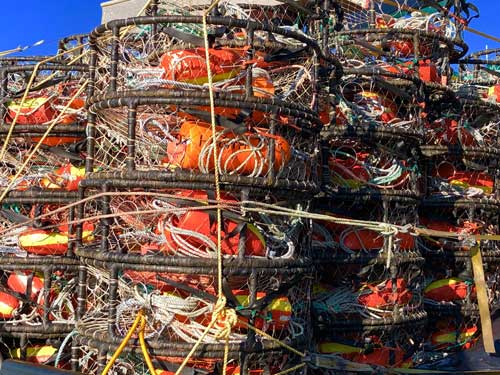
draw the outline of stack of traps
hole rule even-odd
[[[2,291],[6,304],[1,323],[9,356],[92,374],[151,374],[143,355],[145,347],[156,373],[215,373],[225,368],[228,374],[275,374],[301,364],[300,354],[310,346],[312,334],[310,308],[314,268],[311,256],[311,222],[306,217],[312,197],[320,190],[319,134],[322,124],[317,113],[320,69],[328,71],[333,58],[326,57],[311,34],[317,26],[295,9],[282,4],[249,6],[223,3],[207,18],[208,50],[205,46],[202,15],[209,5],[182,5],[160,1],[146,10],[151,16],[116,21],[98,28],[88,36],[63,39],[61,58],[36,67],[36,61],[6,61],[4,96],[10,98],[3,111],[9,155],[15,161],[4,164],[5,186],[9,191],[3,202],[5,256],[16,269],[3,268]],[[226,330],[230,316],[217,314],[222,298],[236,317]],[[70,98],[85,84],[86,88],[54,122],[60,108],[66,108],[63,96]],[[144,316],[143,325],[125,340],[137,316]],[[34,72],[35,82],[29,82],[30,74],[12,76],[9,70]],[[111,358],[123,342],[127,343],[117,358]],[[208,84],[210,73],[213,81],[213,102]],[[27,98],[22,98],[27,84],[32,85]],[[37,143],[50,126],[49,136]],[[216,119],[212,125],[211,105]],[[139,335],[146,340],[141,348]],[[289,215],[297,209],[302,215]]]
[[[379,2],[329,1],[301,5],[284,2],[221,2],[210,11],[204,27],[205,2],[151,1],[142,16],[111,21],[88,34],[62,39],[58,58],[33,57],[0,59],[0,113],[2,205],[0,215],[0,326],[2,355],[90,374],[215,374],[348,373],[344,369],[431,368],[479,341],[479,314],[470,258],[471,234],[499,234],[498,131],[497,78],[481,53],[461,61],[460,76],[453,75],[452,65],[467,53],[459,22],[444,12],[407,10],[419,2],[401,0],[396,7]],[[500,258],[496,241],[481,241],[491,308],[498,304],[496,272]],[[331,368],[316,368],[303,360],[308,351],[330,359]],[[461,236],[414,235],[417,226]]]

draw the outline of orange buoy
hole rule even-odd
[[[342,245],[354,251],[367,250],[379,250],[383,248],[384,244],[384,238],[380,233],[367,229],[353,229],[343,233],[338,240],[342,242]],[[399,240],[399,250],[410,250],[416,247],[414,237],[406,233],[398,233],[394,237]]]
[[[26,356],[25,361],[38,364],[43,364],[47,362],[57,354],[58,349],[52,346],[46,345],[42,346],[30,346],[26,348]],[[13,359],[21,359],[21,348],[11,349],[10,354]]]
[[[243,175],[265,175],[269,169],[269,159],[268,155],[271,139],[275,141],[274,160],[274,170],[279,171],[291,160],[291,148],[287,140],[282,137],[263,132],[256,128],[255,134],[248,132],[240,136],[224,131],[223,127],[217,127],[217,147],[219,151],[219,162],[221,171],[225,173],[237,173]],[[172,165],[183,169],[198,170],[202,168],[211,173],[215,168],[213,154],[210,148],[212,141],[212,131],[209,123],[185,121],[181,127],[179,134],[179,141],[168,143],[167,150],[168,156],[162,160],[164,165]]]
[[[287,328],[291,320],[292,314],[292,306],[287,296],[281,296],[273,299],[262,311],[258,311],[255,321],[255,326],[260,329],[264,329],[265,326],[279,330]],[[246,307],[250,305],[249,297],[250,299],[250,294],[248,290],[232,290],[233,294],[241,307]],[[266,292],[256,292],[256,299],[259,300],[266,296]],[[240,321],[248,323],[248,319],[245,317],[238,317]],[[237,327],[241,329],[246,328],[244,324],[238,322]]]
[[[8,112],[7,122],[12,122],[18,112],[20,112],[16,122],[21,125],[33,125],[46,123],[52,120],[56,115],[56,111],[52,105],[52,99],[43,95],[42,97],[37,97],[26,99],[21,107],[21,100],[14,100],[7,104]]]
[[[163,55],[160,62],[165,71],[163,78],[169,80],[177,81],[195,84],[203,84],[208,82],[208,74],[206,60],[206,52],[204,48],[196,48],[194,49],[187,49],[173,50],[168,52]],[[214,82],[220,81],[234,77],[239,73],[242,68],[242,55],[238,50],[230,48],[223,48],[217,49],[212,48],[208,49],[210,67]]]
[[[475,324],[471,327],[465,328],[461,330],[457,330],[456,328],[452,327],[448,329],[442,329],[436,332],[431,335],[431,343],[438,348],[445,348],[449,346],[454,346],[458,344],[462,345],[466,348],[477,336],[479,332],[478,328]]]
[[[31,229],[26,230],[19,235],[19,246],[24,250],[31,254],[38,255],[63,255],[67,252],[70,235],[68,225],[60,225],[57,230]],[[90,223],[84,223],[83,228],[82,240],[87,243],[93,240],[94,225]]]
[[[7,286],[12,290],[20,294],[26,295],[28,288],[28,283],[31,275],[29,271],[25,272],[14,272],[9,275],[7,282]],[[29,298],[32,300],[36,300],[39,294],[44,288],[44,279],[34,275],[31,279],[31,294]]]
[[[51,173],[42,178],[40,183],[43,188],[48,189],[63,189],[67,191],[77,191],[79,183],[85,176],[85,167],[76,167],[69,163],[57,169]]]
[[[10,319],[14,317],[14,313],[17,308],[19,308],[20,304],[19,300],[15,297],[9,294],[4,292],[0,292],[0,318],[5,319]]]
[[[424,297],[435,301],[442,302],[450,302],[462,300],[467,297],[468,289],[467,283],[463,280],[459,278],[453,277],[452,278],[448,278],[437,280],[429,284],[424,290]],[[475,285],[470,288],[471,297],[475,297]]]
[[[167,244],[162,247],[170,254],[176,254],[179,248],[179,241],[187,243],[195,248],[200,256],[204,255],[209,256],[209,252],[214,252],[217,241],[217,224],[209,212],[201,210],[188,210],[178,215],[166,215],[161,218],[158,223],[158,232],[164,234]],[[227,255],[237,255],[239,251],[239,245],[241,232],[244,231],[245,235],[245,254],[249,256],[265,256],[266,250],[266,244],[265,239],[260,232],[254,225],[223,217],[221,251]],[[198,199],[202,202],[206,202],[208,198],[206,191],[183,191],[176,194],[181,197]],[[223,195],[223,199],[235,202],[235,200],[227,195]]]
[[[406,281],[399,277],[396,281],[396,287],[393,291],[393,281],[389,280],[377,285],[372,285],[366,284],[366,288],[371,291],[371,293],[359,295],[358,299],[359,303],[365,306],[375,308],[382,308],[394,305],[394,304],[403,305],[409,303],[413,296],[412,292],[407,287]]]

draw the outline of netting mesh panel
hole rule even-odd
[[[96,199],[90,199],[85,203],[84,212],[89,227],[86,231],[91,231],[94,226],[98,228],[92,236],[88,235],[83,238],[83,245],[90,247],[99,246],[105,241],[108,251],[121,254],[138,255],[151,259],[159,256],[176,257],[215,258],[217,247],[217,219],[215,205],[215,192],[196,190],[180,190],[116,192]],[[306,219],[282,216],[264,212],[246,211],[237,194],[223,192],[221,197],[226,208],[222,210],[222,239],[221,248],[223,256],[258,257],[273,259],[293,259],[309,255],[309,250],[307,232],[308,224]],[[98,221],[103,214],[111,217]],[[300,207],[300,205],[290,203],[290,207]]]
[[[107,270],[99,267],[87,266],[87,275],[86,313],[77,324],[77,329],[82,336],[95,338],[104,342],[108,341],[107,335],[111,330],[119,342],[129,329],[139,310],[144,308],[144,302],[149,300],[145,336],[155,354],[158,345],[170,345],[185,343],[178,355],[163,359],[166,363],[179,364],[186,353],[199,338],[210,321],[215,306],[217,286],[214,275],[197,273],[194,269],[191,273],[138,271],[124,267],[120,272],[116,294],[110,293],[110,287],[113,283],[113,278]],[[287,275],[277,270],[273,272],[256,270],[249,276],[229,276],[224,279],[224,289],[230,305],[234,306],[239,312],[240,318],[229,338],[231,345],[250,340],[250,330],[245,325],[246,321],[277,339],[297,341],[303,339],[308,327],[308,291],[312,278],[304,274],[299,278],[295,275]],[[201,366],[211,366],[222,359],[212,355],[206,359],[199,354],[193,357],[192,362]],[[217,324],[202,341],[206,344],[219,344]],[[256,340],[266,342],[264,336]],[[229,363],[239,363],[236,358]],[[81,366],[87,366],[80,358]],[[115,317],[110,319],[111,312]]]
[[[305,137],[299,133],[294,125],[298,119],[284,115],[273,120],[273,115],[259,111],[252,111],[249,121],[253,124],[248,126],[244,124],[218,125],[216,136],[220,174],[256,177],[276,176],[276,178],[305,181],[314,179],[313,167],[316,163],[317,156],[313,144],[314,137]],[[206,106],[193,106],[187,102],[185,106],[145,106],[139,108],[135,129],[135,165],[138,170],[182,170],[200,173],[213,173],[215,169],[213,152],[212,132],[208,117],[210,112]],[[102,170],[120,170],[126,168],[128,145],[128,111],[125,107],[100,111],[97,116],[95,164]],[[218,106],[215,112],[236,117],[244,113],[246,109]]]
[[[335,257],[363,255],[386,255],[390,251],[392,257],[404,256],[416,251],[416,241],[411,235],[404,233],[388,233],[382,234],[369,229],[354,225],[340,224],[319,220],[314,222],[313,229],[313,245],[316,256]],[[419,221],[415,210],[416,200],[393,197],[387,197],[383,201],[376,198],[353,200],[346,199],[344,200],[338,199],[323,213],[342,218],[380,222],[402,226],[413,225]],[[320,201],[317,205],[326,209],[324,202]]]
[[[44,272],[30,270],[27,265],[25,270],[8,270],[8,266],[2,270],[0,281],[2,286],[1,295],[4,306],[2,312],[2,318],[0,325],[11,325],[32,327],[49,324],[53,325],[74,323],[76,282],[75,271],[67,270],[59,270],[55,267]],[[50,282],[48,288],[45,279],[49,277]],[[46,322],[42,323],[45,315]]]
[[[356,73],[356,69],[361,69],[365,66],[357,66],[348,70],[349,74],[345,75],[339,85],[339,96],[338,100],[339,106],[337,110],[336,124],[342,126],[361,126],[369,128],[394,129],[405,131],[418,131],[418,123],[419,111],[416,98],[413,93],[416,93],[416,89],[411,82],[393,79],[389,76],[384,76],[383,73],[364,76]]]
[[[416,157],[412,153],[411,148],[405,147],[404,143],[396,140],[386,145],[381,145],[375,140],[362,141],[339,138],[329,142],[328,168],[331,178],[326,187],[330,191],[369,190],[408,191],[417,192],[418,167]]]
[[[495,155],[488,152],[478,152],[478,153],[462,157],[459,155],[444,155],[436,156],[427,161],[427,183],[428,193],[434,197],[457,197],[470,198],[493,197],[497,196],[496,171],[495,173],[497,163]]]

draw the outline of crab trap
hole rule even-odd
[[[382,192],[378,194],[341,194],[326,198],[316,198],[312,206],[316,211],[326,215],[325,220],[314,220],[312,242],[314,258],[321,259],[321,262],[344,264],[361,264],[373,262],[385,263],[412,262],[418,262],[422,261],[417,249],[417,242],[414,236],[404,230],[396,231],[384,226],[384,224],[405,227],[409,227],[418,223],[418,216],[416,210],[418,202],[414,197]],[[331,221],[327,220],[329,216],[336,219]],[[370,223],[381,223],[381,225],[370,225]]]
[[[370,137],[370,139],[348,138],[331,138],[323,147],[323,178],[324,190],[328,194],[345,194],[351,193],[367,194],[381,192],[396,192],[401,195],[420,196],[422,189],[418,160],[418,148],[405,143],[401,138],[392,137],[383,144],[377,142],[377,138]]]
[[[73,345],[73,364],[85,373],[100,373],[111,355],[123,339],[139,311],[143,311],[147,318],[144,335],[155,368],[175,372],[198,339],[201,344],[187,362],[188,367],[200,371],[214,371],[222,365],[224,357],[224,343],[220,341],[220,332],[226,325],[225,319],[220,319],[210,328],[211,320],[218,303],[217,289],[222,288],[227,304],[235,313],[229,340],[229,371],[277,373],[298,363],[293,353],[284,350],[276,341],[287,343],[295,348],[306,348],[311,339],[309,312],[310,296],[314,268],[310,257],[308,220],[298,218],[292,219],[283,214],[292,209],[285,207],[275,213],[269,204],[251,201],[259,196],[255,191],[221,191],[222,279],[217,279],[217,202],[213,191],[201,190],[202,184],[192,183],[192,189],[176,188],[174,184],[151,182],[129,181],[128,189],[111,181],[87,179],[80,185],[86,189],[86,202],[80,205],[77,214],[96,226],[96,234],[90,242],[80,238],[75,252],[80,258],[77,335]],[[122,368],[137,369],[144,365],[138,358],[141,349],[135,337],[115,364],[115,372]],[[76,231],[80,237],[83,229],[80,224]],[[296,201],[295,208],[304,203]]]

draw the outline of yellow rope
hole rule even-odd
[[[146,318],[143,314],[141,317],[141,322],[139,330],[139,340],[141,348],[142,353],[148,368],[151,375],[155,375],[156,371],[153,364],[146,345],[145,338],[145,334]]]
[[[219,175],[217,141],[217,130],[216,123],[212,73],[210,63],[208,32],[206,18],[209,12],[217,5],[220,0],[215,0],[204,13],[202,18],[204,43],[208,83],[211,118],[211,124],[213,148],[214,166],[214,179],[216,198],[216,202],[219,203],[221,199]],[[218,292],[219,298],[223,296],[222,285],[222,267],[221,236],[222,214],[221,209],[217,208],[217,247],[218,269]]]
[[[263,331],[251,325],[245,321],[238,319],[238,323],[240,323],[252,330],[258,334],[275,343],[293,353],[301,357],[305,357],[307,355],[306,354],[275,338]]]
[[[133,323],[131,327],[110,360],[105,367],[101,374],[102,375],[107,375],[109,371],[117,359],[123,351],[133,334],[139,325],[139,324],[143,322],[143,310],[141,309],[138,313],[136,318]]]
[[[192,348],[179,367],[176,372],[175,375],[179,375],[187,364],[200,344],[201,344],[203,340],[206,336],[210,330],[215,324],[217,320],[213,316],[211,321],[195,344],[194,344]]]
[[[34,155],[38,150],[41,146],[44,141],[48,136],[52,130],[57,124],[76,98],[84,91],[89,82],[88,79],[72,97],[69,101],[64,108],[55,119],[53,119],[49,126],[33,149],[30,153],[28,157],[22,165],[17,171],[15,175],[3,191],[0,197],[0,201],[1,203],[9,191],[16,182],[16,179],[21,175],[28,164],[31,160]]]
[[[232,309],[226,309],[227,302],[222,289],[223,278],[222,273],[223,262],[221,246],[222,240],[222,209],[220,206],[221,197],[220,190],[220,173],[218,163],[217,138],[217,132],[213,86],[213,79],[210,64],[208,33],[207,20],[206,18],[210,11],[217,5],[220,0],[215,0],[206,10],[203,14],[202,19],[206,64],[209,94],[211,121],[214,165],[214,179],[217,208],[217,269],[218,299],[215,305],[211,321],[177,370],[175,375],[179,375],[193,355],[196,350],[208,333],[214,326],[218,322],[223,322],[223,326],[216,335],[216,339],[225,339],[222,375],[226,375],[229,349],[229,339],[232,329],[237,321],[236,312]]]
[[[221,243],[222,241],[222,209],[218,206],[217,211],[217,270],[218,292],[218,298],[212,319],[212,321],[217,321],[224,320],[224,326],[215,338],[220,339],[225,339],[222,375],[226,375],[229,350],[229,339],[232,329],[237,321],[236,312],[232,309],[226,309],[227,302],[222,289],[223,278],[222,274],[223,268]],[[210,63],[209,45],[208,36],[207,17],[211,10],[216,7],[220,0],[216,0],[204,11],[202,19],[203,33],[208,83],[210,106],[211,124],[214,162],[214,178],[216,198],[216,203],[219,206],[221,200],[220,189],[220,182],[217,143],[217,130],[216,123],[212,73]]]

